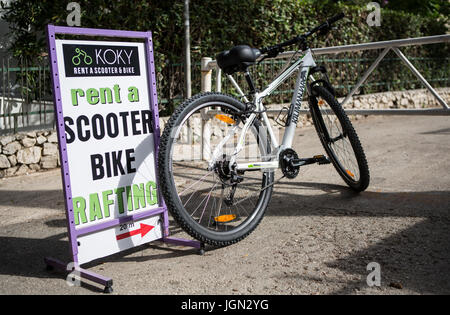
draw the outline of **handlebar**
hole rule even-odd
[[[299,42],[304,42],[306,39],[308,37],[319,31],[330,28],[332,24],[336,22],[344,17],[344,13],[340,13],[326,20],[325,22],[309,31],[304,34],[296,36],[292,39],[276,45],[265,47],[260,49],[261,54],[266,54],[267,52],[267,57],[275,57],[279,53],[283,51],[283,47],[289,46]]]
[[[342,12],[328,19],[327,22],[330,24],[334,23],[341,19],[345,16],[344,13],[343,14]]]

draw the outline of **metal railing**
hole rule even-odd
[[[0,135],[20,131],[51,128],[55,125],[53,102],[51,95],[48,63],[45,59],[30,66],[26,61],[14,58],[10,55],[3,52],[0,56]]]
[[[450,111],[446,102],[429,83],[445,86],[449,86],[449,64],[450,56],[444,55],[438,59],[418,57],[408,58],[400,51],[400,47],[434,44],[449,43],[450,35],[439,35],[425,37],[368,43],[311,49],[316,56],[321,56],[334,73],[333,81],[339,83],[335,86],[340,96],[345,96],[342,100],[343,105],[348,103],[359,90],[378,92],[385,87],[389,90],[414,88],[415,84],[407,81],[415,78],[411,74],[407,78],[403,75],[400,83],[395,83],[379,74],[372,74],[376,68],[383,69],[399,64],[405,64],[417,78],[419,83],[423,84],[438,101],[443,109],[360,109],[346,108],[347,114],[370,115],[449,115]],[[0,57],[0,135],[21,130],[51,128],[54,124],[54,116],[52,99],[48,79],[48,63],[45,58],[38,64],[28,65],[3,53]],[[206,57],[201,60],[201,65],[193,64],[201,71],[196,71],[192,74],[195,85],[195,94],[199,91],[211,91],[214,85],[216,92],[228,88],[226,81],[222,81],[222,74],[215,61]],[[284,65],[294,52],[285,52],[274,58],[263,62],[261,71],[266,73],[268,78],[279,67]],[[348,71],[352,73],[362,72],[361,76],[355,84],[345,76],[339,77],[339,73],[345,73],[345,69],[351,67],[356,70]],[[176,100],[180,102],[185,97],[180,93],[171,96],[159,93],[162,104]],[[289,101],[288,96],[293,92],[289,86],[275,92],[277,99],[283,98],[283,102]],[[352,54],[360,52],[356,58],[342,58],[337,56]],[[181,72],[182,64],[170,66],[176,71]],[[422,68],[418,70],[410,61],[419,62]],[[397,58],[385,57],[391,51],[395,52]],[[369,77],[378,79],[373,83],[365,83]],[[28,76],[34,78],[32,84],[24,78]],[[279,112],[279,109],[268,108],[268,112]],[[302,109],[300,113],[308,113],[307,109]],[[382,51],[375,57],[376,50]],[[420,71],[429,73],[423,76]],[[35,93],[34,97],[30,97],[30,93]],[[364,58],[360,55],[365,51]],[[437,71],[442,64],[442,70]],[[434,75],[430,78],[430,72]],[[428,80],[423,77],[427,76]]]
[[[339,53],[383,49],[376,59],[366,70],[358,81],[353,87],[340,104],[344,105],[349,101],[366,81],[370,75],[377,67],[389,51],[393,51],[410,70],[425,86],[437,100],[442,107],[442,109],[376,109],[348,109],[344,108],[347,114],[354,115],[450,115],[450,109],[448,105],[445,101],[436,91],[401,51],[399,47],[444,43],[450,42],[450,35],[441,35],[386,41],[329,47],[312,49],[314,56]],[[215,70],[216,91],[220,92],[222,89],[222,73],[215,60],[208,57],[203,57],[201,65],[202,78],[201,81],[201,88],[202,92],[211,91],[212,87],[212,70]],[[291,58],[295,52],[292,51],[283,53],[272,59]],[[302,109],[300,113],[309,113],[308,109]],[[266,111],[279,111],[279,109],[273,110],[269,109]]]

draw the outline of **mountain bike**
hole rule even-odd
[[[236,46],[217,55],[216,61],[240,95],[240,99],[225,94],[212,92],[195,95],[177,108],[167,123],[160,141],[158,161],[159,179],[163,197],[172,216],[187,233],[202,242],[217,246],[226,246],[240,241],[254,230],[261,220],[271,198],[275,180],[275,171],[281,168],[282,178],[294,179],[299,173],[300,167],[311,164],[332,164],[348,186],[358,192],[367,189],[369,182],[369,169],[361,143],[349,119],[336,98],[324,67],[316,65],[312,52],[308,45],[308,38],[314,34],[326,34],[334,23],[344,17],[340,13],[311,30],[288,41],[259,49],[243,45]],[[285,128],[281,144],[275,135],[262,101],[296,71],[297,75],[292,101],[286,115]],[[299,117],[302,99],[306,90],[310,112],[315,128],[326,153],[307,158],[301,157],[293,150],[292,145]],[[298,44],[299,57],[293,61],[262,91],[257,90],[248,69],[267,57],[272,58],[283,52],[285,47]],[[243,72],[250,92],[245,94],[231,75],[237,72]],[[212,138],[202,145],[197,142],[207,128]],[[205,148],[211,154],[201,155]]]

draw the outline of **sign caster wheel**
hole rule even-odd
[[[205,253],[205,244],[203,243],[201,243],[199,251],[198,250],[199,255],[203,256]]]
[[[109,294],[113,292],[113,290],[112,286],[105,286],[104,291],[103,289],[103,293]]]

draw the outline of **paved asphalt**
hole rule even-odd
[[[303,167],[297,179],[283,181],[277,186],[265,217],[256,230],[246,239],[232,246],[218,249],[208,247],[205,256],[200,256],[191,248],[172,246],[156,242],[88,264],[87,269],[114,278],[114,294],[423,294],[450,294],[450,117],[389,117],[372,117],[353,122],[367,154],[371,173],[371,183],[367,191],[356,195],[346,187],[331,165]],[[62,189],[59,170],[0,180],[0,294],[101,294],[103,287],[87,282],[78,287],[69,287],[61,273],[45,271],[44,257],[50,256],[69,262]],[[306,157],[323,152],[313,127],[306,127],[298,131],[295,148],[300,155]],[[370,262],[377,262],[381,269],[381,286],[368,287],[366,280],[368,275],[367,266]],[[172,222],[171,233],[178,237],[188,237]]]

